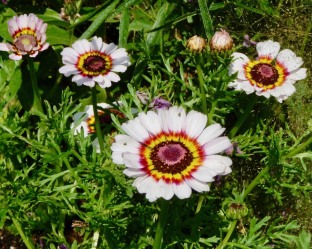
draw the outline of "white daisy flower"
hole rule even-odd
[[[306,78],[306,68],[300,68],[303,62],[301,57],[296,57],[295,53],[288,49],[283,50],[279,53],[280,47],[280,43],[269,40],[265,42],[258,42],[256,48],[259,56],[259,60],[251,60],[245,55],[241,53],[233,53],[233,57],[234,61],[230,64],[229,71],[229,75],[231,75],[238,71],[237,79],[228,85],[236,90],[243,90],[248,94],[255,93],[260,96],[264,96],[268,98],[272,95],[280,102],[286,99],[293,94],[296,90],[293,85],[296,81],[301,80]]]
[[[83,127],[84,137],[87,137],[90,133],[94,133],[96,132],[95,125],[95,119],[94,115],[93,106],[92,105],[88,105],[87,107],[86,105],[84,112],[79,112],[73,115],[73,121],[75,121],[71,124],[71,128],[73,128],[82,116],[85,115],[83,119],[79,125],[75,128],[74,135],[81,132],[81,131]],[[100,110],[98,109],[99,120],[102,127],[106,124],[111,124],[112,122],[110,114],[112,113],[116,115],[121,118],[125,118],[125,116],[123,113],[116,109],[112,106],[106,103],[99,103],[101,104],[97,104],[97,106],[108,110],[106,111]]]
[[[224,175],[230,173],[232,162],[230,158],[218,155],[214,155],[227,149],[231,144],[230,140],[226,137],[218,137],[226,130],[218,124],[214,124],[205,128],[207,121],[207,116],[196,111],[191,111],[186,115],[185,111],[182,107],[172,106],[168,110],[158,109],[157,113],[150,111],[146,113],[139,113],[137,118],[122,124],[123,129],[128,135],[119,135],[115,136],[115,142],[111,145],[113,163],[118,164],[124,164],[127,168],[122,172],[130,177],[137,177],[132,185],[137,188],[139,193],[146,193],[146,198],[151,202],[161,197],[167,200],[171,199],[175,195],[181,199],[190,198],[193,189],[198,192],[209,191],[209,187],[206,182],[213,182],[216,175]]]
[[[65,65],[59,69],[59,72],[63,74],[67,77],[74,74],[72,81],[77,83],[78,86],[83,85],[94,87],[96,82],[103,88],[107,88],[111,86],[111,82],[118,82],[121,78],[114,72],[125,72],[130,63],[130,59],[125,49],[123,48],[117,49],[116,45],[112,43],[108,44],[104,43],[100,37],[94,37],[90,43],[85,39],[76,41],[72,46],[72,48],[66,48],[61,52],[62,60]]]
[[[9,55],[9,58],[15,60],[21,60],[23,55],[27,55],[27,54],[31,57],[35,57],[38,55],[38,51],[42,51],[45,50],[49,47],[49,43],[45,43],[46,39],[47,39],[46,34],[47,24],[45,23],[34,14],[24,15],[17,16],[13,16],[13,19],[7,20],[9,32],[13,39],[13,44],[5,43],[0,43],[0,51],[12,51],[13,53]]]

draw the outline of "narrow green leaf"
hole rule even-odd
[[[240,3],[241,2],[234,2],[234,4],[248,10],[256,13],[262,15],[266,14],[261,10],[251,7],[248,6]]]
[[[80,39],[86,39],[90,38],[93,34],[98,28],[105,20],[107,17],[113,10],[116,6],[120,0],[116,0],[112,3],[106,8],[102,11],[100,13],[98,18],[94,21],[93,22],[85,32],[81,35]]]
[[[161,7],[159,10],[156,21],[155,22],[153,26],[153,30],[154,29],[163,25],[164,21],[173,10],[176,6],[176,4],[175,3],[171,3],[165,2]],[[161,32],[161,30],[151,33],[149,33],[147,37],[146,44],[149,52],[152,48],[153,47],[158,44]]]
[[[210,16],[208,6],[207,8],[206,0],[198,0],[199,5],[202,17],[203,22],[206,35],[209,40],[212,38],[213,34],[213,30],[212,21]]]
[[[225,7],[225,3],[223,2],[219,2],[221,3],[215,3],[210,5],[209,9],[210,11],[212,10],[221,9],[219,8],[224,8]]]
[[[189,17],[195,16],[195,15],[199,14],[199,11],[193,11],[195,12],[191,12],[183,15],[178,18],[177,18],[173,20],[171,20],[167,22],[163,25],[149,31],[146,33],[149,33],[157,31],[163,29],[163,28],[172,26],[172,25],[177,23],[188,18]]]
[[[19,69],[17,69],[10,80],[10,82],[8,86],[9,90],[7,101],[8,102],[10,102],[15,96],[20,88],[22,84],[22,77],[21,70]]]
[[[119,47],[124,48],[126,47],[129,30],[130,19],[129,10],[130,9],[124,9],[122,13],[120,22],[119,31]]]
[[[107,18],[107,21],[109,21],[114,18],[117,14],[121,13],[126,9],[130,9],[128,8],[134,5],[136,5],[142,2],[144,0],[129,0],[122,3],[122,4],[118,6],[114,12]]]
[[[143,74],[147,64],[147,59],[143,57],[140,57],[137,61],[133,74],[133,76],[131,80],[131,84],[133,84],[137,87],[140,86],[142,79],[142,74]]]

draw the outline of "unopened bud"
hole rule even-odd
[[[209,46],[210,44],[210,49],[213,51],[218,51],[218,52],[231,50],[233,46],[233,41],[229,34],[224,30],[222,28],[220,32],[216,32],[215,34],[210,41]]]
[[[240,219],[247,215],[248,213],[248,209],[245,205],[236,203],[231,203],[227,205],[226,204],[225,210],[226,208],[226,217],[229,219],[235,220]]]
[[[205,49],[207,44],[204,38],[200,37],[195,35],[196,36],[191,37],[187,42],[187,48],[190,50],[195,52],[199,52]]]
[[[74,0],[65,0],[64,7],[65,12],[66,16],[74,17],[77,14],[78,10],[76,4]]]

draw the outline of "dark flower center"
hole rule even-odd
[[[266,86],[271,85],[278,81],[279,75],[277,69],[273,66],[269,64],[264,63],[260,63],[256,65],[251,69],[251,75],[253,80]]]
[[[151,152],[150,157],[153,163],[155,169],[160,172],[163,173],[175,174],[180,173],[184,170],[190,165],[193,160],[193,155],[189,150],[183,143],[172,141],[166,141],[168,142],[163,142],[154,147]]]
[[[100,72],[104,70],[106,65],[106,61],[102,57],[98,56],[90,56],[86,58],[83,65],[86,70],[90,72]]]
[[[22,35],[17,38],[14,44],[15,44],[16,48],[20,51],[25,52],[30,52],[33,48],[37,46],[37,41],[35,37],[33,35],[25,34],[26,35]]]

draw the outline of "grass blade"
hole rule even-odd
[[[203,22],[206,35],[209,40],[212,38],[213,34],[213,30],[212,21],[210,16],[208,6],[207,8],[206,0],[198,0],[199,5],[202,17]]]
[[[119,29],[119,47],[125,48],[127,43],[127,40],[129,32],[130,17],[129,13],[129,9],[124,9],[122,12]]]

